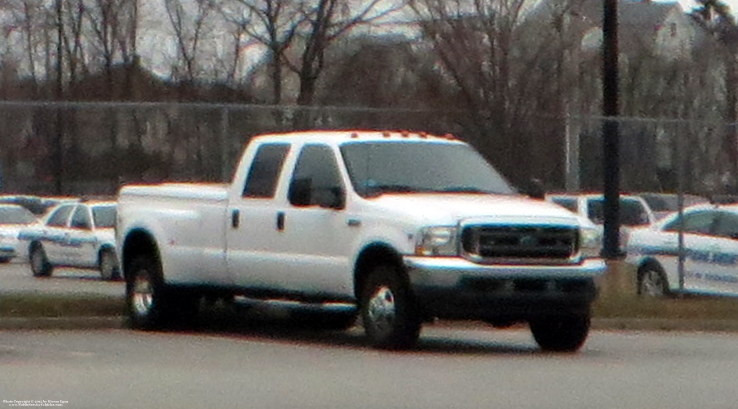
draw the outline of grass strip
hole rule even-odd
[[[86,294],[66,295],[35,294],[29,293],[2,293],[0,297],[0,317],[47,317],[98,316],[121,316],[124,311],[124,298]]]

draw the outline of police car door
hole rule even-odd
[[[720,211],[714,229],[716,251],[712,255],[710,262],[711,268],[715,275],[715,279],[719,282],[719,292],[727,294],[738,294],[738,214],[726,211]]]
[[[716,247],[715,238],[711,235],[717,214],[713,209],[702,209],[685,214],[683,219],[684,243],[684,289],[689,292],[706,292],[711,293],[717,290],[716,283],[711,274],[710,257]],[[669,225],[664,230],[678,232],[679,223],[676,219]],[[674,249],[678,251],[678,237],[675,233],[672,245]]]

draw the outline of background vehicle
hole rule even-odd
[[[587,218],[595,224],[602,231],[604,220],[604,197],[600,194],[547,194],[545,199],[555,203],[583,217]],[[641,197],[630,195],[621,195],[619,208],[620,216],[620,243],[621,249],[625,249],[625,244],[630,230],[635,227],[646,226],[655,222],[656,218],[646,202]]]
[[[653,213],[657,220],[679,210],[678,201],[678,195],[671,193],[654,193],[645,192],[635,194],[643,199],[644,199]],[[687,207],[699,204],[705,204],[709,203],[709,200],[698,195],[684,194],[683,197],[683,203],[684,207]]]
[[[29,210],[19,205],[7,204],[0,204],[0,263],[4,263],[9,261],[18,255],[19,239],[18,240],[19,233],[22,228],[38,221],[36,218]]]
[[[41,222],[22,230],[20,236],[28,255],[33,275],[39,277],[46,277],[51,275],[55,267],[95,268],[100,270],[101,279],[110,280],[119,278],[119,270],[115,248],[114,228],[116,216],[116,203],[108,201],[92,201],[88,202],[65,202],[55,207],[45,216]]]
[[[0,203],[11,204],[16,204],[24,207],[38,217],[42,216],[51,208],[63,202],[68,202],[79,201],[80,199],[73,197],[52,197],[29,195],[0,195]]]
[[[371,344],[384,348],[410,348],[418,338],[423,321],[434,317],[484,320],[498,327],[526,321],[542,349],[572,351],[583,345],[589,331],[590,307],[596,293],[593,279],[604,271],[595,225],[552,204],[518,195],[477,151],[455,138],[403,132],[316,131],[258,136],[250,141],[230,185],[172,184],[122,187],[118,198],[118,244],[125,276],[128,313],[133,327],[151,329],[193,317],[202,295],[272,298],[326,305],[341,303],[349,307],[342,312],[328,311],[306,318],[319,327],[348,328],[359,313]]]
[[[651,296],[662,296],[677,293],[692,293],[726,295],[738,295],[738,205],[717,206],[713,205],[698,205],[684,209],[681,222],[678,213],[674,213],[652,226],[631,231],[627,247],[628,254],[626,261],[637,268],[638,290],[639,294]],[[683,248],[684,254],[683,277],[683,286],[680,286],[679,267],[679,234],[680,222],[683,229]]]

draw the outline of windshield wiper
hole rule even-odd
[[[366,196],[373,197],[379,196],[386,193],[420,193],[432,191],[428,189],[415,187],[407,185],[397,184],[384,184],[382,185],[375,185],[365,186],[365,192]]]

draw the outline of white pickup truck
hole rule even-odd
[[[134,328],[153,329],[196,314],[201,296],[215,296],[286,300],[327,305],[338,302],[352,306],[346,310],[326,308],[313,317],[318,325],[339,329],[350,328],[359,314],[370,343],[378,348],[406,348],[415,345],[423,322],[434,318],[483,320],[499,328],[527,321],[539,346],[544,350],[575,351],[583,344],[589,331],[590,306],[596,295],[595,279],[605,271],[605,262],[599,258],[600,238],[594,225],[557,205],[517,194],[475,149],[453,137],[403,132],[350,131],[314,131],[256,136],[250,140],[230,185],[184,184],[132,185],[121,188],[118,199],[117,247],[125,279],[129,321]]]

